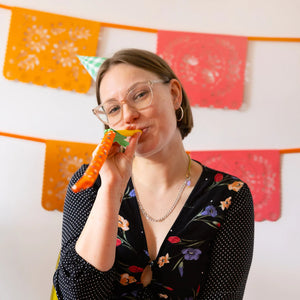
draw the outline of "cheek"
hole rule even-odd
[[[158,115],[160,120],[162,124],[163,125],[168,126],[172,128],[176,127],[177,125],[176,117],[174,109],[172,106],[169,106],[165,105],[159,110]]]
[[[161,109],[158,113],[156,121],[157,127],[156,125],[156,130],[157,130],[154,134],[154,138],[156,137],[157,141],[163,142],[167,142],[169,139],[173,137],[177,129],[177,123],[175,113],[169,109],[164,109],[166,110]]]
[[[162,100],[161,98],[159,105],[155,108],[156,112],[156,115],[163,119],[164,120],[168,120],[172,122],[176,121],[175,109],[173,104],[171,100],[168,98],[163,98]]]

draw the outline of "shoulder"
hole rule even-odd
[[[224,209],[228,208],[232,204],[234,207],[242,205],[254,206],[253,205],[251,192],[247,183],[240,178],[234,175],[202,165],[203,169],[202,177],[202,181],[206,182],[205,191],[210,194],[210,197],[216,198],[221,201],[221,205]]]
[[[224,187],[231,191],[238,192],[243,186],[247,187],[247,184],[243,180],[232,174],[227,173],[219,170],[210,168],[204,165],[202,165],[203,169],[203,173],[202,175],[208,179],[206,179],[211,185],[211,187]]]

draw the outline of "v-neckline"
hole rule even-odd
[[[145,230],[144,225],[139,207],[137,200],[136,193],[134,197],[134,201],[135,209],[137,212],[137,217],[142,233],[142,238],[145,249],[149,258],[149,264],[152,264],[153,262],[158,261],[159,257],[162,255],[161,252],[164,247],[165,244],[168,237],[172,231],[175,226],[179,223],[182,218],[184,208],[188,207],[193,195],[197,189],[199,184],[202,182],[206,172],[205,166],[203,166],[200,162],[196,162],[199,163],[202,167],[202,171],[195,185],[190,193],[187,198],[187,199],[184,204],[175,220],[168,231],[167,232],[160,246],[156,256],[154,260],[151,260],[149,253],[149,251]],[[135,191],[135,189],[133,183],[132,178],[130,178],[129,183],[134,191]]]

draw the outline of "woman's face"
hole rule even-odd
[[[140,156],[148,156],[163,150],[168,151],[169,146],[173,151],[174,144],[179,137],[181,142],[181,136],[177,124],[175,112],[181,105],[181,89],[179,84],[176,80],[172,80],[168,83],[156,83],[152,85],[153,97],[152,103],[147,107],[139,110],[127,104],[126,97],[129,89],[138,82],[145,82],[151,80],[157,80],[161,79],[156,74],[128,64],[118,64],[110,68],[103,77],[100,87],[100,95],[102,104],[109,100],[114,100],[123,101],[123,115],[120,121],[112,129],[142,129],[142,133],[137,147],[136,154]]]

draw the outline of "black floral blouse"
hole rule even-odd
[[[86,168],[84,165],[73,177],[70,183],[66,198],[64,212],[61,257],[59,265],[54,275],[54,283],[59,299],[213,299],[242,299],[248,274],[252,260],[254,227],[253,205],[250,191],[246,184],[233,176],[203,166],[203,172],[175,222],[168,233],[155,260],[151,261],[149,257],[140,211],[136,200],[134,188],[131,179],[128,183],[119,213],[119,225],[116,243],[116,259],[114,267],[107,272],[100,272],[80,257],[75,250],[75,244],[87,219],[100,184],[99,177],[94,187],[75,195],[70,188],[82,175]],[[141,283],[141,276],[143,271],[147,266],[151,267],[153,276],[150,284],[145,289]]]

